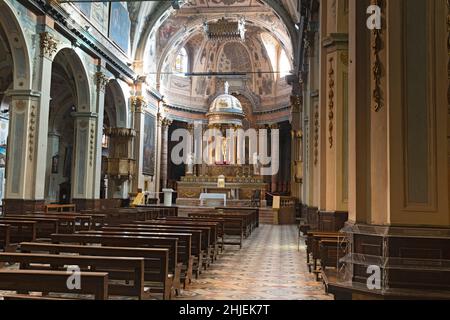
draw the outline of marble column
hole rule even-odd
[[[137,193],[139,189],[144,190],[144,177],[142,173],[143,171],[143,153],[144,125],[144,108],[146,104],[145,99],[141,96],[132,96],[130,102],[134,120],[134,129],[136,132],[136,137],[134,140],[134,157],[136,160],[136,176],[132,183],[132,192]]]
[[[11,99],[8,150],[8,162],[6,170],[6,181],[4,201],[4,211],[21,213],[28,211],[43,210],[45,199],[45,183],[47,152],[48,127],[52,62],[57,49],[57,44],[48,27],[43,25],[44,32],[39,33],[40,45],[36,52],[34,73],[39,79],[33,89],[16,89],[10,90],[6,93]]]
[[[169,157],[168,152],[169,132],[169,128],[172,122],[172,120],[166,118],[162,120],[162,127],[161,142],[162,146],[161,157],[161,184],[162,188],[167,188],[168,176],[168,167]]]
[[[96,168],[95,164],[96,152],[95,150],[96,146],[96,130],[98,118],[96,113],[86,112],[75,112],[71,114],[74,118],[75,143],[74,148],[72,184],[72,198],[75,203],[82,207],[88,207],[93,206],[89,202],[95,198],[96,193],[94,181]]]
[[[270,126],[271,152],[271,161],[270,165],[272,166],[272,174],[271,178],[272,192],[276,192],[279,191],[278,188],[279,166],[280,154],[279,154],[281,150],[279,150],[279,125],[277,124],[273,124]],[[278,162],[278,166],[274,164],[276,160]]]

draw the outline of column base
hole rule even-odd
[[[30,212],[44,211],[45,207],[45,200],[34,200],[14,199],[3,199],[3,214],[21,214],[25,213]]]
[[[337,300],[341,297],[346,299],[364,296],[370,298],[386,299],[397,298],[409,299],[422,298],[450,298],[450,270],[448,266],[450,259],[450,229],[439,229],[420,227],[379,226],[359,224],[347,222],[342,230],[346,238],[348,252],[341,262],[336,279],[329,284],[330,292],[335,294]],[[375,269],[379,270],[379,288],[370,287],[374,283]]]

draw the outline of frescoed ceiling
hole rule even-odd
[[[280,1],[270,0],[189,0],[178,10],[173,10],[170,6],[152,3],[144,6],[134,2],[129,2],[129,7],[132,24],[132,46],[136,62],[142,65],[141,74],[145,75],[149,84],[158,90],[165,96],[168,103],[185,108],[203,111],[207,111],[212,98],[223,91],[223,82],[230,81],[233,92],[247,97],[252,104],[255,112],[279,109],[288,106],[291,88],[284,79],[273,73],[279,71],[270,58],[261,36],[269,35],[275,44],[285,52],[293,69],[295,62],[293,58],[296,45],[295,22],[296,24],[297,1],[291,0]],[[204,23],[216,21],[223,17],[234,21],[244,18],[246,22],[246,41],[232,41],[217,43],[208,40],[204,32]],[[189,71],[194,73],[205,72],[247,72],[246,76],[228,78],[218,77],[184,77],[173,73],[176,56],[183,47],[187,50],[189,58]]]

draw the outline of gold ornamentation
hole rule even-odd
[[[29,129],[28,140],[29,160],[33,162],[35,136],[36,120],[36,106],[32,105],[31,108],[30,114]]]
[[[172,123],[173,121],[172,120],[168,118],[164,118],[162,121],[161,125],[163,126],[161,127],[169,127]]]
[[[380,57],[380,52],[382,48],[383,43],[382,38],[382,29],[375,29],[371,32],[373,32],[372,43],[372,47],[373,63],[372,70],[374,85],[373,93],[372,94],[375,105],[374,106],[374,111],[377,112],[382,108],[382,90],[381,86],[382,70],[382,65]],[[374,0],[374,4],[381,8],[383,4],[381,0]]]
[[[56,53],[58,43],[54,38],[49,32],[43,32],[41,33],[40,34],[40,45],[41,55],[44,56],[48,57],[49,59],[53,59],[53,54]]]
[[[89,157],[90,162],[90,166],[94,165],[93,164],[94,155],[95,143],[95,123],[91,123],[90,136],[90,148],[89,152],[90,158]]]
[[[104,134],[108,135],[106,136],[123,137],[134,137],[136,136],[136,132],[134,129],[124,128],[105,128],[104,130]]]
[[[109,78],[103,73],[99,71],[95,73],[95,80],[97,88],[98,91],[102,91],[104,92],[109,81]]]
[[[138,112],[142,113],[145,106],[146,106],[146,102],[143,96],[132,96],[131,99],[131,106],[132,112]]]
[[[329,100],[328,105],[329,133],[329,139],[330,149],[331,147],[332,149],[334,140],[333,141],[334,119],[334,100],[335,92],[334,94],[335,82],[334,78],[335,72],[333,66],[334,59],[332,57],[329,59],[330,67],[328,74],[329,78],[328,79],[329,92],[328,96]]]
[[[318,152],[319,142],[319,123],[320,125],[319,119],[320,115],[319,114],[319,110],[318,105],[315,105],[314,122],[314,165],[317,165],[318,161],[318,157],[319,151]]]
[[[302,96],[298,95],[292,95],[291,98],[291,104],[293,112],[300,112],[302,104]]]

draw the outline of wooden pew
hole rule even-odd
[[[21,252],[30,253],[68,254],[94,256],[130,257],[140,257],[144,259],[144,278],[146,287],[150,287],[150,293],[162,293],[162,299],[167,300],[171,299],[171,293],[173,285],[174,274],[169,272],[169,249],[161,248],[144,248],[124,247],[92,246],[78,245],[58,244],[40,243],[26,242],[20,244],[19,248]],[[128,280],[132,280],[131,276]]]
[[[319,254],[321,269],[321,271],[325,271],[329,267],[338,269],[338,264],[339,260],[345,255],[346,251],[346,247],[345,243],[343,244],[341,240],[335,239],[322,239],[319,243],[319,250],[320,254]]]
[[[33,270],[48,270],[65,271],[64,266],[78,266],[83,271],[108,272],[108,280],[117,280],[122,281],[132,279],[132,285],[120,284],[112,282],[108,283],[109,294],[114,295],[136,297],[141,300],[148,296],[144,292],[144,258],[118,257],[84,256],[26,253],[0,253],[0,262],[13,264],[18,263],[20,269]],[[42,265],[48,265],[46,268]]]
[[[199,213],[192,213],[187,215],[192,218],[203,218],[208,221],[215,222],[222,221],[224,225],[224,231],[223,236],[224,240],[222,242],[223,245],[237,245],[242,249],[243,241],[245,234],[246,230],[245,219],[242,215],[237,214],[233,214]],[[233,238],[237,235],[237,241]],[[225,240],[225,235],[227,237]]]
[[[344,237],[342,233],[331,232],[320,232],[312,231],[308,232],[306,241],[307,249],[307,260],[309,271],[314,273],[317,279],[320,272],[318,268],[318,261],[320,258],[320,240],[332,240],[339,241],[343,239]],[[313,261],[311,264],[310,260],[310,255]]]
[[[35,241],[37,236],[37,224],[35,221],[15,219],[11,218],[1,217],[0,219],[0,223],[9,225],[10,239],[10,243],[19,243],[23,241]]]
[[[178,256],[177,261],[182,264],[181,275],[180,279],[186,289],[187,284],[192,282],[193,267],[192,246],[192,233],[169,232],[158,232],[146,231],[142,232],[134,230],[132,231],[114,230],[116,231],[103,230],[98,231],[83,231],[78,234],[112,235],[125,236],[148,237],[155,237],[174,238],[178,240]],[[200,243],[196,243],[197,247]]]
[[[59,228],[60,224],[58,219],[54,218],[38,218],[33,216],[13,215],[8,215],[5,219],[12,219],[20,221],[32,221],[36,222],[36,238],[48,238],[53,233],[59,233]]]
[[[200,269],[203,265],[203,256],[208,247],[208,243],[204,244],[202,232],[207,230],[200,230],[193,228],[186,228],[180,227],[168,228],[163,225],[137,225],[129,224],[127,225],[122,225],[114,227],[103,227],[101,231],[118,232],[125,232],[130,233],[134,232],[153,233],[186,233],[192,236],[191,248],[192,262],[192,272],[195,273],[197,278],[200,273]]]
[[[64,211],[72,212],[76,211],[76,205],[74,204],[48,204],[46,205],[45,206],[45,212],[66,212]]]
[[[24,292],[62,293],[79,294],[92,294],[96,300],[108,300],[108,273],[94,272],[80,272],[81,289],[69,289],[67,285],[68,275],[66,271],[53,271],[31,270],[0,270],[0,290]]]
[[[139,225],[129,224],[127,225],[123,225],[111,227],[103,227],[100,231],[127,232],[139,232],[174,233],[187,233],[192,235],[191,252],[192,256],[194,257],[193,262],[193,271],[198,279],[201,270],[200,270],[203,265],[203,256],[205,252],[208,248],[209,243],[209,239],[205,239],[206,242],[202,240],[208,235],[209,229],[205,230],[201,230],[193,228],[179,227],[172,228],[161,225]]]
[[[72,299],[59,298],[53,297],[39,296],[35,296],[23,294],[5,294],[0,296],[3,300],[7,301],[11,300],[30,301],[63,301],[74,300]]]
[[[3,219],[12,219],[28,221],[38,221],[34,219],[58,219],[58,233],[72,233],[77,230],[76,225],[77,221],[75,217],[69,216],[65,214],[58,214],[57,216],[54,214],[42,214],[29,213],[25,214],[9,214]]]
[[[15,251],[15,248],[17,248],[13,245],[11,245],[10,234],[10,225],[6,224],[0,224],[0,247],[3,251],[7,252],[11,251]],[[1,264],[0,266],[1,268]]]
[[[243,214],[247,215],[246,219],[250,219],[246,222],[246,229],[249,236],[254,230],[255,229],[259,227],[259,208],[255,208],[249,207],[250,208],[242,207],[215,207],[216,211],[223,212],[224,214],[233,213]]]
[[[174,273],[173,282],[173,286],[177,293],[181,293],[181,269],[182,265],[178,260],[178,239],[165,237],[146,237],[134,236],[112,235],[88,234],[53,234],[51,237],[51,241],[56,244],[61,243],[86,244],[99,244],[103,246],[124,247],[149,248],[165,248],[169,249],[169,272]]]
[[[93,219],[91,215],[87,215],[73,212],[69,212],[55,213],[50,212],[48,213],[27,213],[24,215],[25,217],[44,218],[52,218],[60,220],[60,230],[63,231],[65,225],[68,230],[64,232],[71,233],[78,230],[90,230],[93,224]]]
[[[213,221],[205,219],[186,218],[174,217],[167,217],[163,219],[152,220],[143,222],[135,222],[136,224],[143,225],[160,225],[182,227],[205,227],[210,229],[210,251],[207,256],[212,260],[216,260],[220,248],[223,252],[223,244],[224,240],[223,236],[224,224],[224,220],[217,221]],[[219,236],[220,238],[220,244],[219,241]]]

